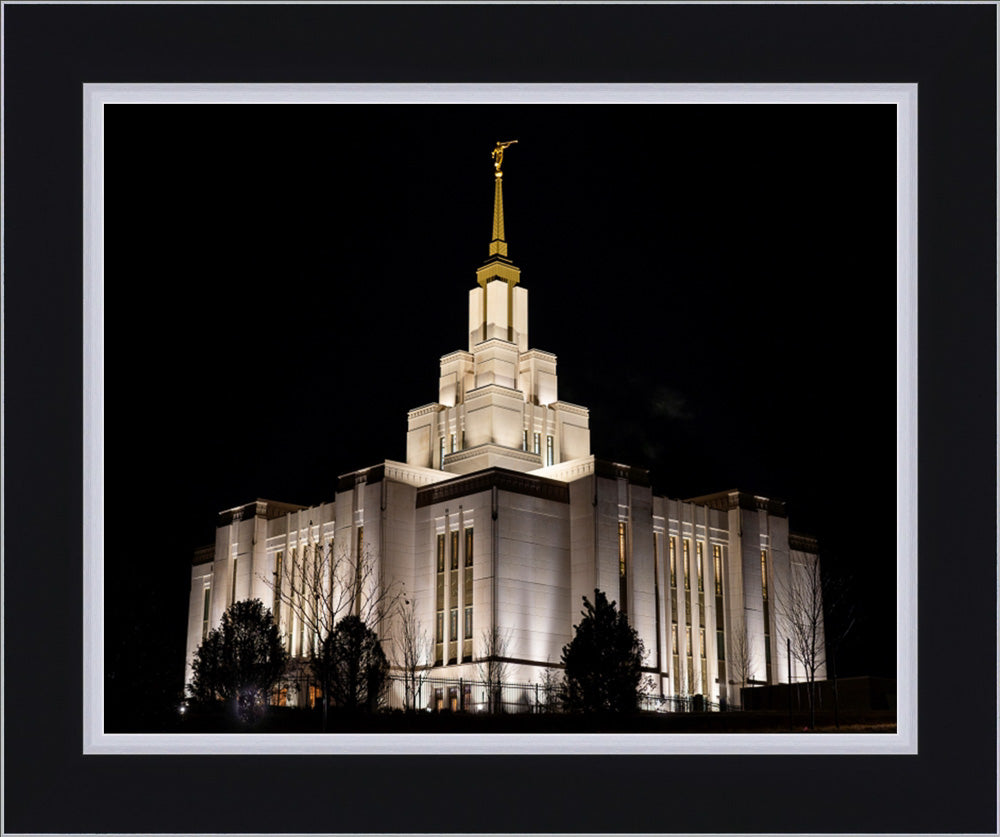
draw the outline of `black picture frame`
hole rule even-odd
[[[996,828],[995,318],[996,314],[996,8],[990,5],[840,5],[486,6],[194,5],[38,6],[4,5],[5,306],[5,817],[7,831],[15,832],[583,832],[993,832]],[[95,81],[345,81],[913,82],[919,85],[920,673],[919,756],[490,756],[210,757],[81,755],[81,340],[82,83]],[[892,486],[865,486],[865,495],[892,494]]]

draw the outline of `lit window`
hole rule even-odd
[[[439,462],[440,469],[444,469],[446,450],[446,440],[444,436],[441,436],[440,439]]]
[[[686,641],[687,645],[686,652],[687,656],[689,657],[693,656],[692,629],[689,624],[686,628]]]
[[[715,582],[715,594],[717,597],[722,595],[722,576],[721,553],[721,546],[717,545],[713,545],[713,558]]]
[[[473,527],[469,527],[465,529],[465,567],[471,567],[473,564]],[[465,595],[469,596],[469,590]]]
[[[619,563],[619,571],[620,577],[624,577],[626,574],[626,524],[623,522],[618,522],[618,529]]]
[[[533,441],[534,445],[533,450],[535,454],[540,454],[541,450],[540,446],[541,444],[540,439],[541,435],[538,431],[533,434]]]
[[[456,452],[456,435],[451,433],[450,442],[450,449],[452,453]]]
[[[203,621],[202,640],[206,639],[209,631],[210,615],[210,610],[211,588],[207,585],[204,589],[203,608]]]
[[[703,543],[700,541],[697,542],[697,565],[698,587],[698,592],[703,592],[704,588],[703,583]]]
[[[768,601],[768,585],[767,562],[767,551],[762,549],[760,554],[761,562],[762,595],[764,601]]]
[[[458,612],[457,608],[452,608],[450,611],[449,634],[450,639],[453,641],[457,638],[458,630]]]
[[[672,652],[675,657],[679,654],[679,642],[678,627],[676,623],[672,625]]]
[[[453,530],[451,533],[450,554],[450,569],[457,570],[459,561],[459,534],[457,530]]]
[[[437,537],[437,572],[444,572],[445,566],[445,535],[440,533]]]
[[[702,659],[705,659],[707,655],[706,652],[706,637],[705,628],[699,628],[700,648],[700,655]]]
[[[546,463],[549,467],[554,464],[554,441],[553,436],[549,435],[548,434],[546,444],[547,444],[546,455]]]
[[[473,610],[472,606],[466,606],[464,610],[464,639],[472,639],[472,627],[473,623],[472,618],[473,614]]]
[[[443,611],[437,611],[436,628],[436,643],[439,644],[443,643],[444,621]]]
[[[688,539],[683,539],[683,546],[684,570],[684,590],[690,590],[690,543]]]
[[[676,579],[676,538],[670,536],[669,541],[669,552],[670,574],[670,586],[676,588],[677,584]]]

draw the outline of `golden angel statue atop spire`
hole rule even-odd
[[[512,141],[504,142],[497,142],[496,146],[492,152],[492,157],[493,159],[497,178],[502,176],[501,168],[503,160],[503,153],[505,149],[512,145],[517,143],[517,139]]]

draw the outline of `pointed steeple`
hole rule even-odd
[[[519,270],[507,259],[508,247],[505,237],[503,206],[502,169],[504,150],[518,141],[514,140],[506,142],[498,142],[492,153],[495,171],[495,180],[492,237],[489,247],[489,258],[477,271],[477,280],[482,287],[494,279],[505,280],[511,287],[519,282]]]
[[[489,252],[491,256],[496,255],[507,256],[507,244],[505,240],[503,208],[502,177],[502,173],[498,168],[495,175],[495,189],[492,236]]]

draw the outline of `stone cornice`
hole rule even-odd
[[[784,501],[772,499],[740,490],[731,490],[687,499],[683,502],[706,506],[724,511],[739,508],[745,510],[764,510],[775,516],[782,517],[787,517]]]
[[[385,478],[418,487],[429,485],[449,479],[451,475],[444,471],[409,465],[405,463],[389,460],[385,460],[384,465]]]
[[[471,352],[464,350],[457,350],[440,357],[441,364],[454,360],[462,360],[470,363],[474,361],[474,356]]]
[[[520,390],[496,384],[486,384],[486,385],[466,391],[465,400],[466,404],[475,397],[493,394],[501,395],[509,397],[515,397],[520,400],[524,401],[524,393]]]
[[[447,465],[474,458],[486,453],[493,453],[513,459],[521,460],[527,462],[541,464],[541,454],[539,454],[489,443],[487,443],[445,455],[445,464]]]
[[[594,473],[594,455],[567,461],[529,472],[533,475],[569,483]]]
[[[789,532],[788,537],[788,544],[790,549],[804,552],[812,554],[819,554],[818,542],[815,537],[796,534]]]
[[[551,409],[561,411],[570,414],[589,417],[589,409],[585,407],[567,402],[561,401],[556,401],[549,405]]]
[[[557,355],[553,353],[538,349],[530,349],[520,353],[520,359],[532,359],[536,358],[544,360],[550,360],[556,363]]]
[[[501,468],[491,468],[465,476],[461,476],[447,482],[418,489],[415,505],[419,508],[489,490],[495,487],[499,490],[546,499],[561,503],[569,503],[569,489],[567,484]]]
[[[418,418],[422,416],[438,412],[445,408],[439,403],[432,403],[408,410],[408,419]]]

